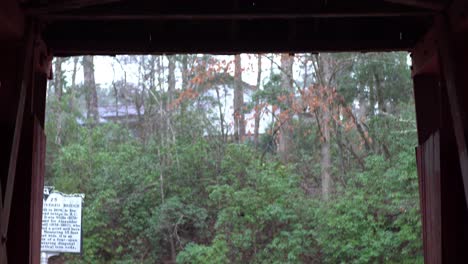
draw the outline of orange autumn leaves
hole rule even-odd
[[[268,114],[273,116],[275,121],[275,126],[266,132],[270,134],[276,134],[280,133],[279,128],[287,123],[291,126],[293,123],[286,121],[299,116],[313,120],[319,129],[318,132],[322,141],[323,140],[320,122],[329,122],[331,130],[340,128],[345,132],[350,132],[357,129],[358,122],[363,122],[356,119],[352,107],[346,104],[344,97],[337,92],[336,88],[319,85],[312,85],[301,89],[297,87],[297,93],[281,94],[276,97],[277,104],[264,100],[260,100],[257,104],[243,107],[245,113],[250,112],[254,115],[246,116],[243,122],[247,125],[247,121],[256,117]],[[222,74],[228,75],[233,73],[234,60],[220,60],[213,58],[205,59],[198,58],[189,70],[190,79],[188,83],[188,87],[182,87],[177,97],[172,103],[170,107],[177,108],[181,103],[195,99],[209,89],[218,84],[220,80],[216,79]],[[366,130],[361,133],[361,141],[373,142]],[[329,119],[325,120],[321,117],[324,112],[329,112]],[[305,133],[312,133],[314,129],[307,129]],[[225,84],[229,84],[229,80],[225,80]],[[247,128],[247,136],[251,133]],[[288,127],[291,131],[294,127]]]

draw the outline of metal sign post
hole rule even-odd
[[[40,264],[48,264],[48,260],[50,257],[59,255],[61,253],[51,253],[41,252],[41,255]]]

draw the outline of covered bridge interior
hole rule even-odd
[[[425,263],[467,263],[468,256],[468,73],[468,0],[292,0],[288,1],[274,0],[170,0],[3,0],[0,4],[0,121],[1,128],[0,147],[1,204],[0,227],[0,263],[39,263],[45,147],[44,120],[47,79],[52,78],[51,63],[53,56],[164,53],[203,53],[230,54],[244,52],[297,52],[378,51],[404,50],[411,51],[419,145],[416,150],[419,176]]]

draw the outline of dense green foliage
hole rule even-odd
[[[261,135],[259,146],[247,142],[239,143],[226,141],[218,136],[207,136],[207,131],[216,131],[203,111],[188,106],[171,114],[173,134],[168,141],[156,132],[142,140],[126,125],[118,122],[91,126],[78,125],[77,120],[81,117],[79,111],[64,111],[62,115],[64,136],[59,146],[54,142],[56,123],[55,105],[60,104],[49,97],[47,126],[49,138],[48,146],[47,183],[66,193],[86,193],[83,215],[83,255],[62,255],[62,259],[70,263],[162,263],[174,260],[180,263],[422,263],[421,229],[414,149],[416,138],[414,110],[405,54],[385,54],[381,61],[376,54],[367,59],[364,55],[354,55],[354,64],[341,69],[338,82],[340,93],[345,94],[345,103],[351,105],[356,101],[369,101],[369,76],[377,72],[387,86],[387,92],[377,99],[364,124],[371,146],[367,150],[356,129],[334,129],[331,143],[332,171],[334,186],[330,199],[323,199],[320,194],[320,147],[322,143],[316,123],[295,118],[293,158],[289,163],[282,162],[275,151],[273,133]],[[276,75],[271,75],[273,80],[265,79],[265,89],[256,95],[265,101],[276,100],[267,88],[276,88],[280,85]],[[189,99],[185,104],[196,105],[196,99]],[[378,108],[387,99],[387,109]]]

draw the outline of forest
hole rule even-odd
[[[418,183],[415,161],[416,131],[415,110],[408,54],[401,52],[383,53],[253,54],[216,56],[207,54],[115,56],[107,72],[113,79],[107,83],[98,82],[99,57],[88,56],[53,59],[54,79],[49,82],[47,93],[46,125],[47,147],[45,184],[65,193],[84,193],[82,254],[62,254],[52,259],[50,263],[377,263],[423,263]]]

